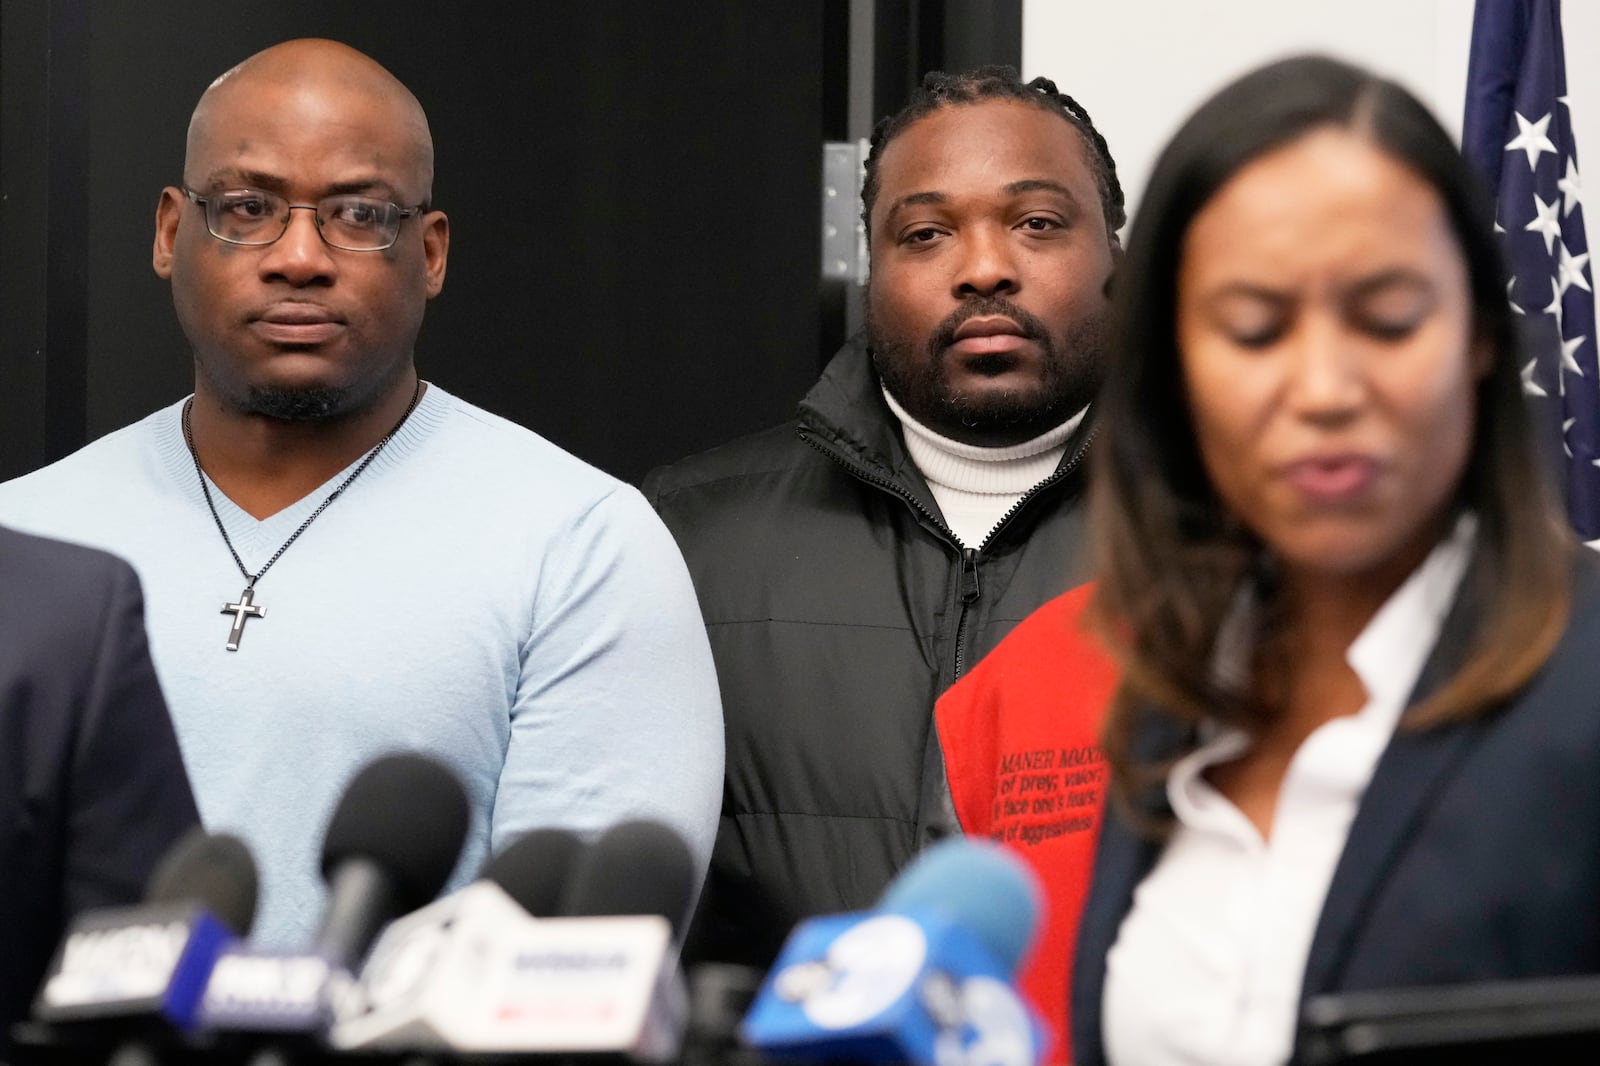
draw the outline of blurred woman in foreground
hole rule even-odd
[[[1398,86],[1332,60],[1305,57],[1267,66],[1226,88],[1190,118],[1158,162],[1116,281],[1121,327],[1106,395],[1095,518],[1103,561],[1092,610],[1123,671],[1104,740],[1113,780],[1093,885],[1079,932],[1072,1010],[1077,1063],[1279,1063],[1291,1057],[1301,1003],[1318,993],[1600,970],[1600,575],[1563,529],[1539,475],[1522,404],[1513,322],[1487,210],[1452,141],[1418,102]]]

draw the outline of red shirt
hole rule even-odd
[[[1012,847],[1038,873],[1046,895],[1041,934],[1019,977],[1021,986],[1049,1022],[1056,1042],[1051,1061],[1066,1061],[1069,983],[1078,921],[1088,891],[1108,771],[1098,745],[1099,733],[1118,679],[1113,664],[1098,640],[1081,626],[1081,616],[1093,587],[1085,584],[1049,602],[1030,615],[937,702],[935,716],[956,813],[966,835],[991,837]]]

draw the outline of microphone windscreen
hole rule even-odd
[[[877,907],[881,911],[903,913],[918,909],[934,910],[973,933],[997,961],[1014,975],[1036,932],[1042,894],[1033,871],[1000,844],[969,838],[951,838],[925,850],[897,876],[885,891]]]
[[[674,940],[678,939],[692,902],[698,875],[697,864],[689,847],[675,831],[660,823],[639,820],[619,823],[600,835],[579,857],[563,896],[561,915],[575,917],[630,915],[661,915],[671,923]]]
[[[569,874],[585,845],[576,834],[560,828],[546,827],[527,831],[490,860],[483,868],[479,878],[495,883],[534,918],[553,917],[561,913],[563,894]]]
[[[147,887],[146,901],[155,904],[196,901],[238,937],[247,937],[252,927],[258,900],[258,875],[255,863],[247,847],[238,837],[224,833],[209,833],[197,825],[179,839],[163,857],[152,874]]]
[[[396,909],[402,912],[417,909],[437,896],[457,862],[470,821],[468,799],[456,776],[439,762],[416,753],[399,753],[380,757],[363,768],[349,784],[331,818],[324,840],[320,867],[326,879],[347,859],[367,859],[386,872],[397,894]]]

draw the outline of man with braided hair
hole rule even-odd
[[[844,345],[789,423],[652,472],[644,489],[682,547],[694,579],[717,663],[725,713],[727,762],[722,815],[706,897],[689,946],[690,956],[766,964],[796,921],[811,914],[865,908],[920,847],[961,828],[933,709],[937,697],[1033,610],[1079,580],[1086,453],[1093,433],[1089,405],[1101,378],[1107,282],[1118,256],[1124,203],[1112,158],[1086,112],[1045,78],[1023,84],[1011,67],[988,67],[961,74],[931,73],[909,106],[877,125],[867,162],[863,202],[871,259],[866,332]],[[1086,867],[1093,833],[1079,832]]]

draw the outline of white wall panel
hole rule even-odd
[[[1320,51],[1370,67],[1406,85],[1431,106],[1454,136],[1460,133],[1473,0],[1023,0],[1023,64],[1025,76],[1047,75],[1084,104],[1111,145],[1131,207],[1136,206],[1156,154],[1188,114],[1209,94],[1243,72],[1272,59],[1303,51]],[[1569,0],[1563,5],[1569,89],[1582,168],[1600,167],[1600,18],[1600,1]]]

